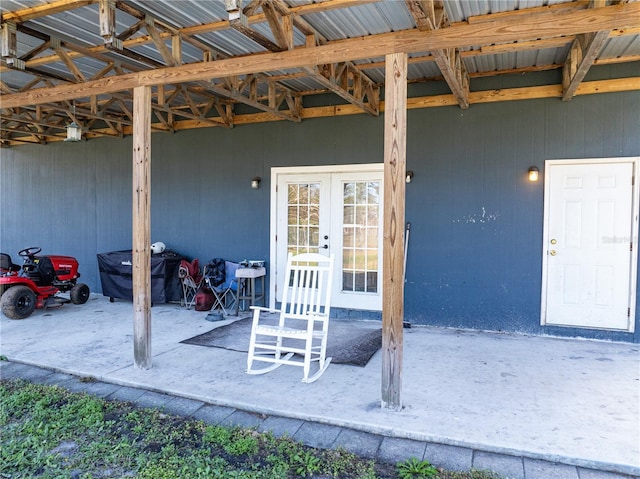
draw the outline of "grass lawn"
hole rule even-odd
[[[413,459],[395,465],[385,464],[358,457],[344,450],[323,450],[311,448],[285,437],[279,438],[250,429],[226,428],[183,417],[168,415],[156,409],[140,409],[130,403],[100,399],[83,393],[73,393],[59,387],[34,384],[21,380],[0,381],[0,479],[57,478],[83,479],[96,478],[183,479],[236,478],[240,479],[335,478],[388,479],[392,478],[497,479],[498,475],[475,471],[460,473],[438,470],[425,461]]]

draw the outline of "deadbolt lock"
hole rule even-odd
[[[557,244],[557,240],[555,239],[551,239],[550,243],[554,245]]]

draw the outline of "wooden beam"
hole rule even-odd
[[[506,20],[469,25],[461,24],[430,32],[413,30],[333,42],[324,45],[281,52],[258,54],[251,56],[137,72],[71,85],[63,85],[0,96],[0,107],[8,108],[87,97],[93,94],[111,93],[136,87],[204,80],[265,71],[279,70],[368,58],[400,52],[417,53],[432,50],[520,40],[524,41],[547,36],[573,35],[634,25],[640,13],[640,2],[631,3],[578,11],[542,13],[534,15],[523,15],[518,22]]]
[[[160,35],[154,24],[153,18],[147,17],[145,26],[146,30],[152,38],[155,45],[158,51],[167,65],[174,66],[181,64],[175,59],[173,52],[169,49],[164,40]]]
[[[384,146],[384,205],[383,248],[383,290],[382,329],[382,392],[381,407],[397,410],[402,408],[401,396],[403,351],[404,251],[406,148],[407,88],[407,53],[396,53],[386,55],[385,82]]]
[[[528,99],[561,98],[562,94],[562,85],[548,85],[541,86],[470,92],[470,104],[477,104]],[[630,91],[640,91],[640,77],[631,77],[619,79],[584,82],[578,88],[576,96],[593,94],[612,93]],[[362,109],[350,104],[306,108],[301,111],[301,119],[309,119],[356,115],[363,114]],[[432,96],[408,98],[407,103],[407,109],[437,108],[447,106],[453,106],[457,104],[455,97],[450,94]],[[161,132],[171,132],[202,128],[210,128],[211,124],[198,120],[184,120],[175,122],[163,119],[158,123],[152,124],[152,129]],[[278,121],[283,119],[270,113],[252,113],[234,116],[232,124],[239,125],[253,124]],[[86,132],[87,139],[109,134],[110,129],[97,128]],[[120,136],[132,135],[132,127],[128,126],[125,121]],[[224,121],[228,118],[231,126],[230,114],[222,111],[220,105],[215,105]],[[21,143],[16,139],[5,139],[5,146],[15,143]],[[50,141],[63,141],[62,137],[48,140]],[[380,102],[380,109],[384,112],[384,102]],[[25,142],[31,137],[21,137]],[[6,121],[3,115],[2,122]],[[171,110],[167,114],[172,115]]]
[[[609,34],[607,29],[602,31],[578,35],[574,41],[569,51],[567,59],[565,61],[563,71],[563,93],[562,100],[567,101],[571,99],[582,81],[595,61],[604,44],[608,38]]]
[[[305,66],[304,70],[310,74],[313,79],[329,90],[373,116],[379,116],[379,86],[377,85],[351,62],[346,62],[338,64],[322,65],[314,68]]]
[[[257,31],[250,27],[248,19],[242,12],[238,12],[237,17],[232,19],[230,14],[229,25],[234,29],[246,36],[269,51],[278,51],[284,49]]]
[[[133,95],[134,122],[133,127],[133,188],[132,229],[133,233],[132,246],[132,268],[134,323],[134,364],[136,368],[147,370],[152,367],[151,342],[151,289],[150,264],[151,260],[150,245],[150,195],[151,183],[150,179],[151,169],[151,89],[148,85],[134,88]]]
[[[262,3],[262,8],[272,33],[279,47],[284,50],[290,50],[294,48],[293,39],[293,27],[292,16],[288,14],[284,15],[276,8],[276,4],[267,1]]]
[[[564,63],[563,74],[563,95],[562,100],[567,101],[571,99],[579,85],[582,81],[593,64],[609,36],[610,30],[603,30],[595,32],[591,32],[578,35],[573,42],[566,59]],[[591,0],[589,4],[589,8],[601,8],[606,5],[606,0]]]
[[[290,8],[291,13],[295,14],[294,21],[298,28],[304,31],[307,24],[300,16],[309,14],[377,2],[380,0],[328,0],[320,3],[305,5]],[[229,22],[225,20],[201,25],[186,27],[175,33],[162,33],[160,37],[168,37],[179,32],[184,40],[204,49],[204,45],[191,36],[212,32],[224,30],[229,28]],[[117,1],[117,6],[122,8],[127,13],[140,20],[136,24],[118,35],[118,39],[124,40],[139,30],[144,26],[143,14],[132,7]],[[152,42],[151,36],[143,36],[123,41],[122,48],[143,45]],[[56,55],[33,59],[31,66],[38,66],[58,61]],[[265,15],[261,13],[248,17],[249,24],[262,22],[266,20]],[[89,49],[97,53],[110,51],[109,46],[96,46]],[[212,47],[207,46],[205,50],[213,50]],[[0,65],[0,73],[5,67]],[[90,0],[93,4],[99,0]],[[7,15],[15,16],[14,12]],[[216,54],[223,54],[217,50]]]
[[[99,0],[58,0],[52,2],[11,12],[6,12],[2,14],[2,22],[11,21],[19,23],[38,18],[59,13],[92,4],[97,2]]]
[[[431,52],[442,74],[444,79],[457,99],[460,107],[467,110],[469,106],[469,91],[470,83],[468,73],[457,48],[449,48],[447,49],[436,49]],[[444,4],[443,0],[404,0],[410,11],[419,30],[424,31],[432,31],[444,28],[448,28],[449,24],[444,8]]]

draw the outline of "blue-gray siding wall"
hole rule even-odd
[[[543,173],[545,159],[640,156],[640,91],[577,97],[569,102],[552,99],[473,105],[467,111],[454,107],[408,111],[407,167],[416,173],[406,192],[406,218],[411,224],[405,296],[405,320],[418,324],[590,337],[640,342],[640,322],[636,321],[636,334],[544,327],[539,326],[541,281],[543,209],[543,181],[533,184],[526,181],[526,171],[535,164]],[[152,241],[163,241],[173,250],[205,261],[215,257],[237,260],[269,257],[270,168],[280,166],[383,162],[383,120],[362,115],[311,120],[298,124],[283,122],[241,126],[230,130],[213,128],[152,135]],[[77,256],[84,280],[95,292],[101,291],[96,254],[131,248],[131,137],[2,149],[0,164],[0,250],[13,254],[27,246],[43,246],[43,252]],[[263,178],[260,190],[250,190],[249,182],[255,175]]]

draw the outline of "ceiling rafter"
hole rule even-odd
[[[210,91],[230,99],[239,101],[259,110],[272,114],[280,118],[296,122],[301,122],[300,110],[301,102],[298,94],[270,79],[267,75],[259,74],[251,74],[244,77],[238,76],[224,78],[217,82],[212,80],[207,87]],[[264,85],[268,92],[267,96],[258,96],[259,85]],[[284,111],[281,107],[285,102],[290,109]]]
[[[375,35],[284,52],[258,54],[248,57],[232,58],[168,68],[152,72],[142,71],[109,78],[108,83],[102,80],[88,81],[81,85],[61,85],[47,91],[46,98],[52,95],[58,98],[73,98],[86,96],[89,91],[108,93],[129,89],[138,86],[188,82],[246,74],[257,71],[290,69],[312,64],[324,64],[343,60],[346,54],[353,60],[384,56],[387,52],[400,51],[411,53],[434,49],[439,49],[532,39],[548,36],[574,35],[602,29],[635,26],[635,19],[640,13],[640,3],[635,2],[622,5],[609,6],[589,11],[541,13],[534,15],[523,15],[519,22],[507,21],[493,23],[491,30],[482,25],[463,24],[428,32],[405,30],[388,34]],[[25,104],[38,104],[46,101],[42,91],[32,90],[26,93],[3,95],[3,107]]]
[[[2,22],[12,21],[21,23],[38,18],[63,12],[75,9],[92,4],[97,2],[99,0],[58,0],[44,4],[35,6],[12,12],[2,12]]]
[[[469,94],[470,82],[468,73],[460,55],[459,48],[447,48],[445,49],[433,49],[431,53],[443,76],[450,89],[457,99],[459,106],[463,109],[469,109]],[[404,0],[420,31],[433,31],[448,28],[449,22],[444,7],[444,0]]]
[[[598,55],[609,36],[610,30],[601,30],[594,32],[589,32],[577,35],[571,46],[567,57],[564,63],[563,74],[563,101],[568,101],[574,96],[575,92],[593,64]],[[588,8],[600,8],[606,6],[606,0],[591,0]]]
[[[303,26],[308,23],[303,19],[302,15],[324,12],[349,6],[362,5],[379,1],[380,0],[329,0],[324,2],[292,7],[289,10],[294,17],[294,22],[298,28],[306,34],[312,34]],[[200,25],[196,25],[179,29],[178,32],[185,41],[194,35],[229,29],[229,21],[225,20]],[[588,0],[580,0],[572,3],[566,3],[543,7],[527,9],[526,14],[558,11],[569,12],[585,9],[589,2]],[[523,14],[522,10],[514,12],[507,12],[471,17],[464,23],[478,23],[498,20],[502,18],[511,19],[516,19]],[[123,47],[133,47],[151,43],[152,39],[148,35],[123,41]],[[39,66],[43,64],[57,61],[57,56],[41,57],[28,66]],[[262,13],[252,14],[247,16],[249,24],[264,22],[266,16]],[[60,2],[53,2],[64,4],[68,10],[82,6],[82,1],[74,1],[64,0]],[[15,15],[3,14],[3,22],[6,16],[12,18],[17,22],[16,17],[27,16],[30,9],[26,9],[26,13],[15,12]],[[96,53],[109,51],[103,44],[102,46],[91,47],[91,51]],[[168,37],[171,33],[162,33],[161,36]],[[99,0],[94,0],[88,3],[95,3]],[[144,16],[139,21],[144,22]],[[52,8],[53,12],[59,8]],[[316,43],[323,44],[323,40]],[[78,6],[69,6],[77,3]],[[133,11],[129,7],[128,12]],[[42,16],[49,14],[45,12]]]
[[[115,2],[115,7],[124,11],[138,20],[135,30],[144,28],[148,34],[165,64],[169,66],[176,66],[181,64],[181,45],[182,37],[177,30],[165,22],[159,21],[149,15],[122,2]],[[294,121],[299,121],[299,116],[288,113],[279,113],[277,109],[259,102],[254,98],[243,96],[240,91],[230,92],[222,88],[218,88],[205,81],[199,81],[195,84],[204,88],[195,91],[192,87],[183,90],[183,97],[192,111],[193,119],[197,118],[203,121],[208,121],[205,115],[210,109],[203,113],[196,108],[189,92],[198,92],[202,94],[208,90],[217,94],[265,111],[269,111]],[[115,33],[115,17],[107,12],[103,21],[106,26],[104,30],[108,38],[112,38]],[[140,54],[136,54],[137,59],[144,61],[154,67],[159,67],[161,63],[147,57],[143,58]],[[225,109],[223,124],[228,127],[232,126],[227,109]],[[172,39],[172,48],[167,47],[166,38]],[[120,53],[117,46],[110,49],[115,53]],[[199,47],[204,46],[201,42],[196,42]],[[185,116],[185,112],[177,112],[181,116]],[[101,2],[108,2],[114,0],[101,0]],[[290,91],[285,96],[291,97]],[[279,90],[286,90],[282,86]],[[210,100],[211,105],[216,104]],[[291,108],[294,112],[298,109]],[[171,34],[169,38],[166,33]]]
[[[231,25],[242,33],[255,40],[256,35],[265,40],[259,43],[268,50],[276,52],[294,49],[293,38],[293,25],[301,26],[310,44],[314,46],[320,42],[325,43],[326,39],[318,33],[305,20],[296,21],[297,15],[291,13],[289,7],[280,0],[254,0],[244,11],[239,9],[239,3],[230,3],[228,10]],[[316,81],[335,94],[373,116],[379,116],[379,86],[354,66],[352,62],[346,61],[330,64],[311,66],[303,66],[302,69]],[[275,40],[275,44],[270,40],[252,29],[248,24],[247,15],[258,9],[262,9]],[[242,24],[242,28],[238,28],[238,24]]]

